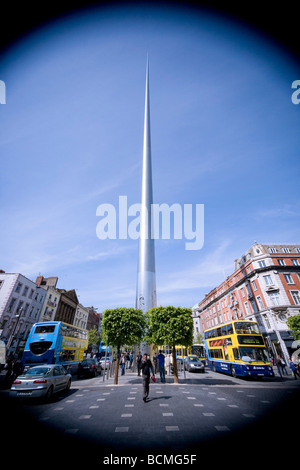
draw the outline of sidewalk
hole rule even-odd
[[[121,375],[121,368],[118,375],[118,386],[131,385],[142,385],[142,375],[138,376],[137,371],[133,371],[127,368],[124,375]],[[98,386],[103,385],[114,385],[114,374],[108,378],[106,374],[103,381],[104,370],[102,374],[92,381]],[[72,383],[77,385],[82,384],[82,385],[86,384],[86,385],[90,384],[90,379],[82,379],[78,380],[76,375],[72,379]],[[166,376],[166,384],[174,384],[174,375],[168,376]],[[158,383],[161,383],[159,373],[156,373],[155,377]],[[179,380],[183,378],[183,372],[179,373]]]
[[[204,380],[209,385],[213,385],[217,383],[230,385],[237,384],[242,384],[246,379],[238,378],[234,378],[226,374],[214,373],[208,368],[206,368],[206,374],[194,374],[186,372],[186,377],[185,379],[183,371],[179,371],[178,375],[179,381],[179,385],[186,384],[194,385],[199,384],[203,385]],[[300,378],[296,380],[293,377],[290,370],[288,370],[288,375],[284,375],[281,377],[276,367],[274,369],[275,377],[265,378],[261,381],[255,380],[246,380],[247,384],[253,386],[255,385],[260,386],[273,383],[282,384],[289,382],[299,382]],[[133,371],[129,369],[125,369],[125,375],[121,376],[121,368],[118,375],[118,382],[117,386],[136,385],[142,385],[142,376],[137,376],[137,371]],[[102,375],[92,380],[93,386],[114,386],[114,374],[108,378],[106,374],[103,381],[103,370]],[[72,384],[78,386],[91,386],[91,379],[82,379],[78,380],[76,375],[72,379]],[[174,384],[174,375],[166,375],[166,384],[169,385]],[[161,384],[159,372],[157,372],[155,376],[158,384]]]

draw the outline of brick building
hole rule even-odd
[[[194,325],[203,331],[209,328],[234,319],[245,319],[257,321],[269,347],[274,353],[283,354],[287,361],[293,351],[291,347],[294,339],[285,321],[291,316],[300,314],[300,245],[269,245],[256,243],[240,258],[235,261],[235,270],[228,278],[217,287],[211,290],[200,303],[193,308]]]

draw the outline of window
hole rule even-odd
[[[258,263],[260,268],[266,267],[266,264],[264,260],[263,261],[259,261],[259,263]]]
[[[293,280],[290,274],[284,274],[285,279],[288,284],[294,284]]]
[[[226,336],[227,334],[227,326],[226,325],[222,327],[221,330],[222,331],[221,334],[222,336]]]
[[[278,259],[278,264],[281,266],[285,266],[285,261],[282,259]]]
[[[210,349],[209,352],[209,356],[212,358],[223,359],[223,353],[221,349]]]
[[[252,323],[243,321],[244,322],[239,322],[235,323],[235,329],[237,334],[260,334],[260,332],[258,327],[256,323]]]
[[[29,307],[29,303],[26,303],[24,310],[24,317],[26,315]]]
[[[290,253],[290,249],[286,247],[284,247],[283,250],[284,253]]]
[[[22,283],[19,282],[17,285],[17,286],[15,290],[16,292],[20,292],[22,287]]]
[[[239,352],[238,348],[233,348],[232,351],[233,351],[234,359],[236,360],[240,360]]]
[[[295,304],[298,305],[300,305],[300,292],[298,291],[290,291]]]
[[[41,355],[48,351],[52,345],[52,342],[50,341],[35,341],[37,342],[30,343],[29,346],[31,352],[35,355]]]
[[[294,266],[299,266],[299,262],[298,259],[293,259],[292,262]]]
[[[40,325],[35,328],[35,332],[33,333],[38,334],[53,333],[55,330],[55,325]]]
[[[265,315],[264,313],[263,318],[266,324],[268,329],[272,329],[271,328],[270,322],[266,314]]]
[[[257,301],[259,308],[259,310],[263,310],[264,309],[264,305],[262,300],[260,296],[257,296]]]
[[[246,297],[245,296],[244,288],[241,288],[242,297]]]
[[[233,334],[233,327],[232,323],[231,323],[227,325],[227,334],[229,335]]]
[[[11,312],[14,305],[16,301],[16,298],[12,298],[9,304],[8,308],[8,312]]]
[[[23,313],[23,307],[24,301],[20,301],[17,308],[17,312],[15,313],[19,314]]]
[[[23,294],[21,295],[26,296],[27,296],[27,291],[28,293],[29,287],[28,286],[24,286]]]
[[[271,301],[274,306],[279,305],[280,305],[279,295],[276,291],[275,293],[271,293],[270,296]]]
[[[271,253],[277,253],[277,249],[273,247],[271,247],[269,248],[270,252]]]
[[[265,283],[268,287],[268,285],[272,285],[273,284],[272,277],[269,275],[265,276],[263,276],[263,277],[265,281]]]
[[[258,290],[257,289],[257,285],[255,280],[253,281],[252,282],[252,283],[254,291]]]
[[[248,302],[245,302],[244,306],[245,305],[246,314],[251,314],[250,308]]]

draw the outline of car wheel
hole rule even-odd
[[[232,377],[236,377],[236,373],[235,369],[233,365],[231,365],[231,375]]]
[[[54,389],[52,384],[47,391],[46,395],[46,399],[49,400],[52,398],[53,394],[53,391]]]
[[[67,393],[70,389],[71,384],[71,380],[68,381],[65,391],[66,390]]]
[[[213,362],[212,367],[212,369],[215,373],[216,371],[215,362],[214,364]]]

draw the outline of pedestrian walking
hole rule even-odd
[[[125,375],[125,370],[126,360],[125,353],[123,353],[120,361],[121,367],[121,375]]]
[[[298,372],[295,364],[292,358],[290,358],[290,367],[292,371],[292,374],[295,380],[297,379],[297,374],[300,378],[299,372]]]
[[[12,380],[15,380],[22,372],[22,366],[21,361],[22,360],[18,359],[14,362],[13,367]]]
[[[126,368],[129,369],[130,367],[130,356],[128,352],[125,353],[126,364]]]
[[[170,375],[171,374],[170,369],[170,354],[167,354],[165,360],[165,368],[167,375]]]
[[[133,351],[131,351],[130,356],[130,369],[132,369],[133,359]]]
[[[279,375],[282,377],[282,366],[281,361],[279,356],[277,356],[276,359],[276,363]]]
[[[142,356],[140,350],[136,358],[137,366],[137,368],[138,374],[136,375],[140,376],[141,367],[142,361]]]
[[[147,355],[148,354],[144,354],[143,360],[141,366],[142,374],[143,394],[143,401],[146,402],[149,395],[150,374],[150,370],[152,373],[153,378],[155,375],[153,366],[150,360]]]
[[[282,354],[280,355],[280,359],[282,370],[284,375],[288,375],[286,368],[286,364]]]
[[[162,383],[165,383],[165,357],[161,350],[160,349],[159,354],[157,357],[159,368],[160,375],[160,379]]]

